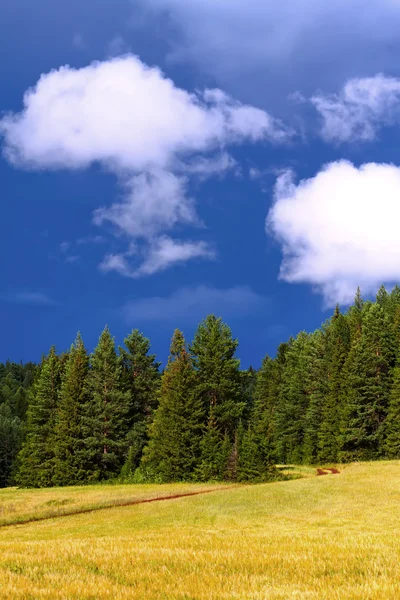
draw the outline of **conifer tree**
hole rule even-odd
[[[342,315],[337,305],[328,328],[327,369],[326,377],[327,381],[327,387],[322,410],[322,420],[318,436],[318,458],[322,463],[337,462],[340,448],[340,429],[344,402],[343,391],[344,368],[350,347],[350,330],[346,317]]]
[[[232,450],[232,444],[228,435],[223,436],[219,430],[212,408],[205,431],[200,443],[200,459],[199,464],[195,471],[194,477],[198,480],[203,481],[216,481],[226,479],[228,460]]]
[[[165,482],[185,480],[191,479],[200,459],[200,447],[205,419],[205,413],[202,400],[195,391],[195,373],[191,356],[186,347],[184,336],[179,330],[175,330],[172,340],[169,360],[162,377],[160,397],[160,403],[155,413],[154,421],[150,429],[150,441],[144,452],[141,468],[150,478]]]
[[[135,470],[139,465],[143,449],[148,440],[148,428],[153,419],[153,415],[158,403],[160,384],[160,363],[156,361],[155,355],[149,354],[150,348],[150,341],[137,330],[133,330],[129,336],[124,340],[125,348],[119,348],[122,367],[122,379],[124,388],[129,394],[130,399],[129,410],[127,415],[128,433],[127,437],[128,455],[124,468],[124,477],[132,476]]]
[[[23,434],[23,430],[21,421],[17,416],[13,416],[11,409],[8,404],[2,403],[0,406],[0,486],[1,488],[11,484],[11,480],[15,459],[21,444]]]
[[[51,486],[54,473],[54,430],[58,398],[61,380],[61,370],[60,361],[56,354],[55,349],[52,348],[47,358],[43,361],[38,378],[32,389],[27,416],[27,434],[19,456],[20,469],[16,476],[17,483],[24,487],[46,487]]]
[[[87,391],[87,380],[89,365],[89,358],[79,332],[75,343],[71,348],[62,379],[56,417],[54,441],[55,447],[55,463],[53,481],[54,485],[73,485],[86,480],[87,474],[84,467],[84,449],[83,442],[84,438],[83,431],[82,413],[84,405],[88,402]]]
[[[191,347],[196,373],[196,392],[203,400],[204,406],[209,416],[213,413],[217,427],[223,436],[227,432],[233,441],[234,434],[246,406],[242,396],[242,382],[239,367],[241,362],[234,356],[239,342],[233,339],[230,328],[214,315],[209,315],[198,327]]]
[[[392,459],[400,458],[400,362],[399,359],[393,372],[393,383],[390,395],[388,413],[384,428],[385,434],[385,440],[384,447],[387,458]]]
[[[305,418],[311,392],[310,373],[309,369],[311,348],[309,334],[302,332],[290,344],[287,351],[276,421],[277,457],[279,462],[299,464],[303,462],[303,446],[305,430]]]
[[[384,422],[387,414],[392,378],[392,370],[394,358],[394,334],[389,320],[382,307],[378,304],[369,304],[364,306],[363,323],[362,332],[359,340],[352,348],[349,355],[350,360],[347,373],[347,380],[349,398],[345,413],[341,456],[342,460],[369,460],[379,458],[382,454],[384,427]]]
[[[307,464],[313,464],[317,462],[319,451],[319,440],[323,416],[324,406],[328,393],[327,353],[328,337],[325,325],[320,329],[313,333],[310,337],[310,350],[309,363],[307,367],[309,380],[308,399],[308,406],[305,414],[304,433],[304,439],[302,452],[303,456],[303,462]]]
[[[89,480],[105,480],[116,476],[120,471],[126,451],[127,415],[129,408],[129,393],[123,390],[121,384],[122,369],[116,353],[114,341],[107,326],[100,336],[99,342],[90,358],[90,365],[85,392],[85,402],[82,408],[82,428],[84,439],[82,457],[82,468],[87,471]]]

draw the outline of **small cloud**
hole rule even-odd
[[[337,143],[360,141],[368,142],[375,139],[380,128],[400,122],[400,79],[389,77],[380,74],[373,77],[353,79],[349,80],[338,94],[326,95],[321,93],[313,96],[310,101],[320,115],[322,123],[321,132],[321,137],[327,141]]]
[[[6,301],[12,303],[29,305],[36,306],[53,306],[57,304],[53,299],[46,294],[42,292],[30,291],[22,291],[20,292],[11,292],[6,294],[2,294],[2,298]]]
[[[72,43],[73,47],[77,49],[78,50],[83,50],[86,48],[86,44],[84,39],[82,35],[80,33],[76,33],[73,38]]]
[[[158,272],[163,271],[175,265],[184,263],[195,258],[211,259],[215,259],[215,252],[205,241],[191,242],[183,242],[172,239],[166,236],[162,236],[151,243],[141,250],[140,254],[143,259],[141,264],[137,267],[132,265],[129,258],[139,254],[136,245],[131,245],[127,252],[119,254],[108,254],[99,266],[99,269],[105,273],[114,271],[125,277],[137,278],[143,276],[153,275]]]
[[[107,241],[105,237],[101,235],[95,235],[91,236],[87,236],[79,238],[76,240],[76,244],[79,245],[89,245],[93,244],[93,245],[106,243],[105,242]]]
[[[127,42],[126,42],[121,35],[116,35],[107,46],[107,56],[111,58],[127,54],[131,51],[131,48]]]
[[[65,262],[69,264],[73,264],[79,261],[80,259],[81,258],[77,255],[70,255],[65,258]]]
[[[126,303],[121,309],[124,317],[127,322],[141,321],[187,323],[195,323],[211,313],[220,315],[224,318],[237,318],[255,316],[262,311],[268,310],[269,303],[268,299],[256,293],[247,286],[237,286],[226,289],[219,289],[205,285],[199,285],[193,288],[184,288],[173,292],[170,296],[143,298]]]
[[[71,243],[69,242],[62,242],[60,245],[60,251],[63,253],[67,253],[71,246]]]

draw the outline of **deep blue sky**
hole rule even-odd
[[[274,354],[278,344],[303,329],[313,330],[330,315],[333,301],[348,301],[341,290],[329,295],[322,286],[344,280],[353,289],[363,283],[370,294],[377,288],[379,278],[364,258],[345,276],[337,265],[315,281],[309,273],[297,284],[279,278],[282,261],[282,238],[265,230],[265,219],[273,203],[275,182],[285,169],[293,169],[295,182],[315,177],[325,164],[347,159],[357,168],[364,163],[398,163],[397,111],[398,38],[400,7],[393,2],[374,2],[361,18],[362,5],[355,0],[350,8],[338,0],[334,17],[313,1],[282,3],[282,8],[260,9],[258,3],[235,0],[233,14],[224,0],[217,11],[211,2],[196,0],[141,0],[133,4],[126,0],[92,0],[61,3],[50,0],[14,0],[0,5],[0,115],[22,111],[24,93],[38,82],[40,76],[67,64],[76,69],[120,55],[135,54],[145,65],[157,65],[177,87],[190,92],[217,87],[241,102],[260,108],[278,118],[293,132],[282,144],[246,139],[226,146],[237,167],[215,176],[200,178],[185,173],[188,194],[194,198],[201,227],[181,223],[156,235],[207,243],[214,253],[214,258],[194,258],[149,275],[128,277],[115,270],[98,269],[107,254],[120,254],[126,246],[107,223],[95,225],[92,214],[98,207],[108,207],[122,198],[121,179],[104,160],[73,170],[66,164],[51,170],[28,161],[13,164],[5,154],[0,160],[1,218],[0,308],[1,312],[0,360],[37,360],[54,343],[60,351],[68,348],[79,329],[91,350],[106,323],[120,344],[131,328],[138,328],[151,339],[153,350],[165,361],[172,330],[180,326],[190,339],[199,320],[212,310],[224,317],[240,341],[239,355],[244,366],[258,366],[265,353]],[[351,78],[372,78],[381,73],[393,83],[379,87],[379,107],[370,94],[365,102],[347,104],[340,91]],[[308,99],[315,94],[338,94],[344,104],[334,109],[340,118],[324,135],[322,118]],[[395,184],[390,185],[388,205],[389,221],[397,216]],[[383,192],[368,199],[378,212],[387,181],[376,184]],[[398,280],[395,266],[380,278],[389,284]],[[360,225],[368,246],[370,220]],[[343,126],[352,119],[356,122],[350,135],[343,133]],[[398,260],[398,248],[388,242],[387,253]],[[324,198],[327,182],[313,192]],[[349,201],[359,194],[349,183]],[[385,226],[383,222],[383,243],[376,244],[385,251]],[[338,207],[346,220],[346,202]],[[350,264],[353,250],[347,242]],[[365,133],[367,125],[373,128],[373,134]]]

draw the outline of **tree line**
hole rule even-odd
[[[302,332],[279,346],[275,357],[265,357],[259,370],[241,370],[236,354],[238,343],[223,320],[211,315],[201,322],[191,343],[187,343],[182,332],[175,330],[171,343],[169,360],[163,371],[150,349],[150,341],[137,330],[132,331],[118,351],[108,327],[104,330],[93,353],[89,355],[80,334],[67,353],[58,354],[53,347],[39,365],[0,364],[0,484],[33,487],[72,485],[109,480],[153,482],[229,480],[261,482],[279,477],[279,464],[317,464],[400,457],[400,289],[397,285],[390,293],[382,286],[374,302],[363,300],[359,289],[353,305],[345,312],[336,307],[332,316],[315,333]]]

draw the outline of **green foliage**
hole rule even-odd
[[[192,357],[187,349],[183,334],[177,329],[172,338],[169,361],[162,377],[160,403],[155,415],[150,431],[150,440],[143,457],[142,466],[147,469],[154,477],[166,482],[185,480],[190,479],[200,459],[200,448],[204,419],[204,405],[201,398],[196,392],[195,379],[195,374]]]
[[[130,403],[130,397],[129,392],[123,390],[121,381],[122,377],[122,369],[116,353],[114,341],[107,326],[100,337],[99,342],[90,359],[90,367],[84,392],[87,399],[82,408],[82,428],[84,443],[82,454],[83,467],[89,480],[102,480],[109,479],[118,475],[122,466],[126,450],[127,419]]]
[[[84,442],[82,414],[83,408],[87,402],[87,380],[89,368],[89,358],[80,334],[78,334],[75,344],[71,347],[62,379],[55,424],[54,441],[55,463],[53,481],[54,485],[73,485],[86,480],[87,476],[83,462]]]
[[[381,285],[375,302],[364,301],[358,288],[353,305],[344,313],[336,306],[333,317],[313,333],[302,332],[279,346],[275,358],[265,357],[258,372],[251,368],[242,372],[236,354],[238,343],[222,319],[211,315],[201,322],[188,349],[182,333],[177,329],[172,340],[169,360],[162,376],[155,356],[150,353],[150,341],[137,330],[132,330],[117,354],[111,333],[105,329],[93,354],[89,358],[79,335],[70,352],[57,356],[53,348],[39,365],[0,364],[0,486],[16,483],[25,486],[63,485],[112,479],[133,482],[212,481],[268,481],[278,476],[274,464],[311,464],[400,457],[400,287],[395,286],[390,293]]]
[[[26,438],[19,455],[20,467],[15,479],[19,485],[27,487],[44,487],[51,486],[54,473],[54,443],[55,439],[54,432],[58,399],[61,381],[61,369],[60,360],[56,353],[53,347],[43,363],[37,380],[31,389],[31,397],[27,415]]]

